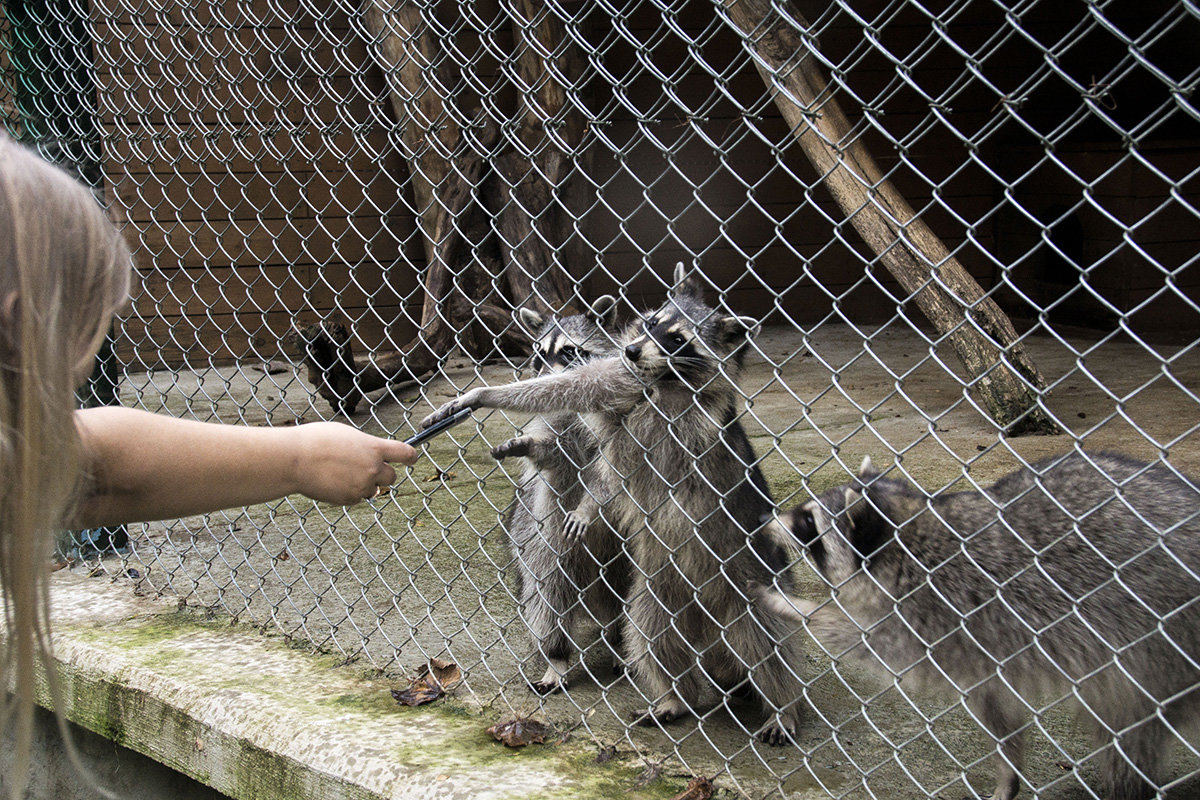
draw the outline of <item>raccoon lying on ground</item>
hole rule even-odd
[[[761,605],[800,622],[834,657],[848,655],[953,694],[963,693],[975,717],[998,743],[995,800],[1011,800],[1019,791],[1023,746],[1020,732],[1030,708],[1040,708],[1048,696],[1078,698],[1080,716],[1101,746],[1100,768],[1109,800],[1151,798],[1162,784],[1164,747],[1175,737],[1174,726],[1196,720],[1200,693],[1200,497],[1197,487],[1169,470],[1114,455],[1073,453],[1042,461],[1007,476],[984,491],[949,494],[931,498],[904,482],[879,476],[865,460],[858,479],[782,515],[768,528],[775,537],[798,540],[833,589],[837,600],[818,606],[761,586],[750,587]]]
[[[517,574],[517,593],[521,615],[529,630],[534,647],[548,662],[544,675],[529,685],[543,695],[564,688],[574,648],[573,630],[589,617],[599,624],[614,658],[619,648],[618,624],[629,579],[629,563],[618,538],[603,521],[578,530],[567,526],[566,514],[594,491],[586,486],[599,452],[597,440],[575,413],[549,413],[530,421],[525,434],[494,447],[491,454],[498,459],[524,455],[528,464],[520,479],[505,524]],[[516,317],[534,338],[534,355],[541,375],[564,372],[596,357],[615,354],[615,346],[602,328],[617,302],[609,295],[596,300],[586,314],[544,318],[531,310],[521,308]]]
[[[423,422],[427,426],[463,408],[495,408],[536,413],[578,412],[599,441],[606,512],[626,540],[635,568],[628,600],[624,643],[629,667],[655,705],[635,718],[641,724],[667,722],[693,710],[705,685],[726,691],[753,686],[775,719],[758,734],[764,741],[780,745],[795,730],[803,687],[794,670],[802,663],[789,622],[772,613],[751,607],[743,589],[750,580],[789,586],[785,550],[762,535],[760,517],[774,508],[750,442],[736,419],[737,379],[743,355],[758,326],[755,320],[718,313],[703,302],[700,289],[680,264],[666,304],[620,336],[621,355],[590,360],[573,369],[504,386],[476,388],[444,406]],[[595,503],[584,502],[575,514],[585,522],[595,514]]]

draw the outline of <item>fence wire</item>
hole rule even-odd
[[[0,104],[8,132],[80,175],[115,212],[135,250],[139,280],[84,399],[204,420],[274,426],[331,418],[401,438],[459,393],[537,375],[605,375],[591,417],[484,410],[433,442],[390,495],[347,509],[296,499],[196,518],[75,534],[68,550],[134,585],[294,636],[400,679],[432,657],[452,658],[466,673],[464,697],[581,731],[660,770],[710,776],[739,797],[1009,796],[1017,789],[1046,798],[1188,796],[1200,792],[1200,752],[1186,730],[1200,677],[1197,613],[1200,448],[1197,244],[1199,10],[1181,1],[840,0],[825,4],[756,0],[478,0],[405,2],[17,0],[0,16]],[[602,407],[639,357],[651,389],[617,415]],[[699,296],[685,301],[676,262],[696,278]]]

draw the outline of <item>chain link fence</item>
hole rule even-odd
[[[513,491],[532,492],[520,458],[492,459],[489,449],[539,426],[527,413],[483,411],[434,441],[392,494],[349,509],[300,500],[76,538],[78,556],[105,550],[104,570],[137,586],[277,630],[397,678],[438,656],[465,670],[465,693],[488,707],[543,717],[668,772],[713,776],[725,790],[748,797],[986,796],[994,783],[1050,798],[1200,793],[1200,752],[1183,731],[1197,675],[1195,489],[1178,476],[1200,475],[1197,236],[1199,12],[1192,2],[841,1],[825,3],[700,0],[407,2],[14,0],[0,18],[0,105],[8,132],[80,175],[114,210],[135,250],[140,281],[91,385],[97,398],[183,417],[267,426],[337,418],[371,431],[406,438],[433,409],[470,388],[531,377],[529,334],[514,312],[578,314],[604,294],[618,300],[602,349],[667,341],[635,316],[662,307],[678,261],[695,270],[713,313],[759,320],[733,399],[749,451],[718,447],[679,461],[680,433],[661,415],[662,441],[639,440],[672,508],[715,501],[718,528],[752,549],[769,540],[789,553],[787,631],[766,634],[784,653],[799,723],[782,748],[756,739],[781,705],[764,692],[770,654],[750,655],[732,632],[769,602],[732,583],[734,556],[715,555],[699,580],[685,565],[641,577],[660,508],[624,516],[570,551],[557,523],[521,522]],[[779,510],[800,509],[765,528],[735,524],[741,499],[708,477],[721,463],[764,482]],[[816,623],[840,609],[882,649],[883,680],[821,637]],[[693,649],[671,661],[628,612],[637,593],[678,591],[692,598],[663,603],[668,633]],[[1058,472],[1042,458],[1116,450],[1154,469]],[[628,717],[699,683],[684,719],[633,726]],[[555,559],[533,568],[509,544],[505,526],[531,525]],[[1014,497],[967,495],[1032,462],[1046,475]],[[958,523],[952,503],[1003,511],[1008,539]],[[553,596],[551,628],[570,630],[557,650],[531,633],[530,603]],[[1018,598],[1040,574],[1060,616],[1034,620]],[[1074,653],[1108,652],[1104,664],[1061,656],[1062,621],[1082,620]],[[864,545],[863,503],[900,528]],[[637,492],[634,477],[607,464],[619,487],[596,498],[616,506]],[[1024,538],[1023,515],[1056,521],[1051,540]],[[910,586],[889,572],[899,549],[922,569]],[[957,533],[958,556],[935,560],[921,547]],[[1125,719],[1097,700],[1096,683],[1143,716]],[[839,529],[854,545],[849,574],[835,571]],[[726,680],[713,660],[740,661],[750,683]],[[1104,625],[1134,618],[1142,637],[1127,642]],[[946,587],[958,576],[981,582],[967,601]],[[944,617],[936,634],[920,626],[920,602]],[[1152,537],[1137,553],[1116,546],[1130,530]],[[704,390],[729,391],[729,357]],[[695,510],[693,538],[712,528],[711,510]],[[853,484],[865,455],[883,478]],[[584,438],[585,458],[603,464],[611,453]],[[1169,754],[1154,773],[1138,748]],[[700,474],[701,497],[674,490]],[[904,663],[894,642],[920,650]],[[1096,509],[1129,509],[1117,522]],[[988,560],[1013,558],[1011,575]],[[982,659],[968,680],[956,669]]]

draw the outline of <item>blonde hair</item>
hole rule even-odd
[[[49,660],[48,559],[54,530],[62,527],[80,486],[80,445],[73,419],[75,387],[86,377],[115,311],[127,300],[132,261],[128,247],[91,192],[62,171],[0,134],[0,593],[4,610],[4,639],[0,653],[0,687],[7,685],[12,693],[0,701],[0,730],[15,733],[13,796],[23,793],[30,751],[37,666],[42,663],[57,695]]]

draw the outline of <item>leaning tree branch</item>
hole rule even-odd
[[[788,0],[721,0],[728,18],[754,55],[757,70],[773,92],[776,104],[801,148],[857,232],[955,350],[994,420],[1010,435],[1060,432],[1057,424],[1037,403],[1046,384],[1007,317],[881,172],[861,137],[854,136],[848,119],[831,94],[814,53],[812,40],[802,33],[809,25]]]

